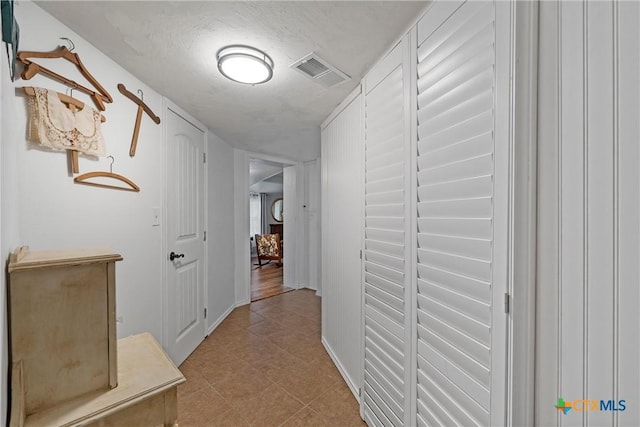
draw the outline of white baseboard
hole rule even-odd
[[[320,297],[322,297],[322,294],[320,290],[316,290],[316,295]]]
[[[249,299],[245,299],[247,300],[240,301],[235,303],[235,308],[246,305],[251,303],[251,300]]]
[[[323,335],[321,341],[326,350],[343,378],[354,396],[357,402],[360,404],[359,388],[346,373],[344,368],[335,354],[331,347],[327,342]]]
[[[232,305],[210,326],[208,330],[207,335],[208,336],[217,328],[236,307]]]

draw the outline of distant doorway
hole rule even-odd
[[[251,301],[257,300],[277,295],[294,289],[284,286],[284,268],[283,263],[284,229],[283,164],[259,159],[249,159],[250,180],[249,195],[249,213],[251,252]],[[277,257],[269,262],[270,257],[257,259],[258,249],[256,245],[256,235],[274,235],[278,238],[270,241],[268,236],[264,236],[259,240],[263,243],[260,247],[262,257],[266,252]],[[264,246],[264,242],[277,240],[277,254],[271,252],[273,244]]]

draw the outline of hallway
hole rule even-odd
[[[320,298],[311,290],[298,290],[255,302],[235,309],[180,367],[188,381],[178,389],[178,414],[181,427],[196,426],[365,426],[359,416],[359,406],[320,342]]]

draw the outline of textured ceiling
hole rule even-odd
[[[310,160],[320,156],[320,124],[343,98],[353,89],[366,71],[406,30],[410,22],[425,6],[427,2],[409,1],[370,2],[366,1],[218,2],[175,1],[38,1],[39,5],[154,89],[166,96],[204,123],[216,134],[235,147],[297,160]],[[253,86],[236,84],[219,75],[215,60],[217,50],[228,44],[248,44],[262,49],[275,60],[274,78],[265,84]],[[292,63],[313,51],[352,77],[350,81],[328,90],[289,68]]]
[[[285,165],[281,163],[273,162],[261,159],[257,159],[251,158],[249,161],[249,184],[252,185],[262,181],[270,178],[276,175],[281,174],[284,167],[290,165]]]
[[[249,161],[249,175],[250,191],[260,193],[279,193],[283,192],[283,168],[290,165],[274,162],[261,159],[250,158]]]

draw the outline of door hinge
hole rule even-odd
[[[207,231],[204,231],[203,237],[203,241],[205,241],[206,243],[207,237]]]
[[[509,293],[505,293],[504,296],[504,309],[505,313],[509,313],[510,311],[510,297]]]
[[[359,257],[362,261],[363,258],[363,254],[361,249],[359,252]]]
[[[206,163],[206,153],[203,153],[203,163]]]
[[[207,318],[207,308],[204,308],[204,318]]]
[[[358,396],[362,397],[360,396],[362,396],[362,388],[359,388],[358,391]]]

